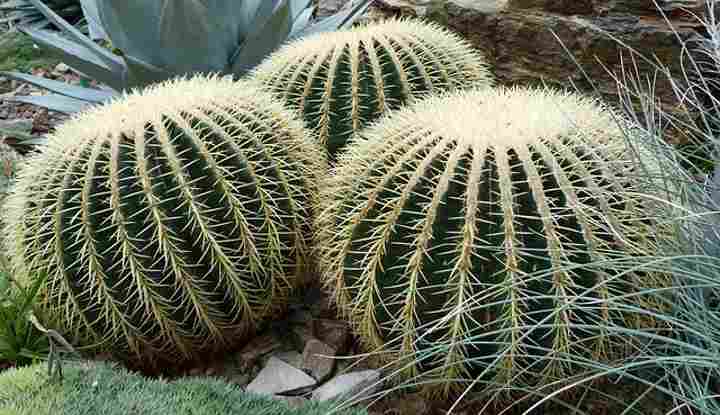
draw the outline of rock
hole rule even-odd
[[[311,339],[305,346],[302,356],[302,369],[306,371],[319,382],[323,382],[332,374],[335,364],[336,349],[316,339]]]
[[[55,72],[61,73],[65,73],[69,71],[70,69],[70,68],[67,64],[63,63],[58,63],[54,69]]]
[[[351,399],[356,402],[371,396],[379,390],[382,386],[380,379],[381,373],[376,370],[367,370],[365,371],[348,373],[337,376],[332,379],[314,391],[312,395],[312,400],[317,401],[322,401],[333,400],[342,398]]]
[[[392,10],[396,10],[405,15],[409,15],[417,17],[425,17],[433,7],[440,3],[436,0],[375,0],[376,7],[385,8]]]
[[[303,355],[296,351],[286,351],[288,352],[283,352],[275,354],[272,356],[283,361],[296,368],[301,369],[303,361]]]
[[[245,391],[265,395],[289,394],[313,387],[316,383],[314,379],[298,369],[293,367],[279,359],[271,357],[266,365],[252,382],[247,387]]]
[[[241,370],[245,371],[249,369],[259,361],[263,356],[273,352],[281,347],[281,344],[274,336],[266,335],[265,336],[255,337],[251,342],[244,346],[242,350],[236,355],[238,365]]]
[[[316,13],[317,18],[324,18],[329,16],[338,12],[344,8],[348,2],[347,0],[322,0],[318,2]]]
[[[345,353],[350,337],[350,329],[347,323],[338,320],[322,319],[316,319],[314,322],[314,331],[319,339],[326,344],[333,347],[337,353]]]

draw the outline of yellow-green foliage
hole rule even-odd
[[[38,306],[53,320],[46,324],[75,339],[77,346],[102,342],[116,353],[151,362],[156,359],[188,359],[241,342],[261,320],[285,305],[289,293],[303,272],[307,259],[313,200],[316,196],[315,174],[323,169],[322,151],[311,141],[301,123],[270,97],[247,84],[213,76],[166,82],[91,110],[60,126],[40,153],[28,160],[7,203],[6,243],[16,278],[27,281],[37,274],[48,273]]]
[[[381,115],[427,93],[467,88],[474,85],[491,85],[491,77],[480,53],[462,38],[437,25],[413,20],[390,20],[385,22],[306,37],[285,46],[275,53],[256,69],[251,77],[279,96],[290,107],[302,113],[307,125],[315,131],[317,138],[326,148],[333,159],[355,132]]]
[[[627,155],[628,147],[613,117],[594,102],[572,94],[532,89],[484,89],[435,97],[392,114],[360,134],[343,155],[321,191],[325,208],[318,220],[324,279],[344,315],[349,319],[367,347],[385,361],[402,367],[405,377],[418,376],[446,393],[487,369],[483,382],[511,382],[515,386],[553,381],[575,373],[569,360],[610,358],[621,350],[622,337],[611,329],[650,324],[627,310],[636,306],[652,309],[658,305],[648,298],[631,295],[646,287],[661,287],[666,278],[662,274],[637,271],[619,274],[619,265],[604,261],[655,253],[666,229],[650,220],[654,205],[638,195],[646,186]]]
[[[286,403],[274,398],[245,393],[236,385],[212,378],[184,378],[171,382],[161,379],[148,379],[105,363],[65,363],[63,381],[53,381],[48,377],[46,364],[42,364],[20,369],[11,369],[0,373],[0,415],[73,415],[88,414],[121,415],[137,414],[148,415],[219,415],[236,414],[259,415],[325,415],[334,411],[335,404],[310,402],[298,408],[292,408]],[[333,412],[341,415],[365,415],[366,411],[359,409]]]

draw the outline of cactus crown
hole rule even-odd
[[[650,207],[635,194],[642,186],[626,156],[626,141],[612,116],[590,100],[570,94],[532,89],[483,89],[434,97],[388,116],[363,132],[348,148],[323,186],[324,209],[318,220],[325,283],[333,291],[336,302],[369,348],[403,367],[406,376],[424,375],[439,389],[448,392],[462,380],[488,369],[496,381],[512,379],[516,384],[558,378],[568,372],[567,355],[606,356],[615,342],[605,328],[617,324],[643,324],[618,310],[623,302],[650,308],[656,305],[626,294],[662,283],[664,276],[636,271],[621,276],[609,266],[597,265],[601,260],[654,252],[659,228],[646,219]]]
[[[475,84],[491,85],[491,77],[480,53],[460,37],[435,24],[411,20],[390,20],[383,22],[341,31],[310,36],[288,44],[272,55],[254,71],[253,78],[275,93],[290,106],[300,111],[309,127],[313,128],[319,141],[325,146],[333,159],[355,132],[384,113],[424,94],[462,88]]]
[[[191,358],[204,351],[220,349],[240,340],[270,313],[283,305],[307,258],[311,199],[315,196],[314,175],[323,168],[323,161],[300,122],[269,96],[246,84],[210,76],[165,82],[81,114],[57,129],[44,149],[25,164],[15,190],[8,200],[6,240],[16,274],[29,278],[39,272],[49,275],[40,304],[54,320],[50,323],[83,342],[104,342],[121,355],[164,359]]]

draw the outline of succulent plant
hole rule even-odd
[[[0,10],[3,14],[0,22],[29,27],[35,29],[42,29],[51,26],[51,22],[44,16],[30,0],[5,0],[0,3]],[[84,20],[82,6],[80,0],[44,0],[45,4],[58,15],[71,24],[78,25]]]
[[[460,37],[435,24],[412,20],[389,20],[384,22],[306,37],[283,46],[252,72],[251,79],[258,81],[282,99],[289,106],[301,112],[308,127],[314,129],[319,141],[326,146],[333,160],[354,133],[383,114],[427,93],[467,88],[473,85],[492,85],[491,76],[480,53]]]
[[[363,131],[344,153],[322,187],[321,198],[325,207],[318,217],[318,241],[324,280],[340,309],[371,352],[377,352],[382,361],[398,365],[404,378],[417,376],[416,382],[429,382],[429,391],[448,393],[476,378],[492,384],[539,385],[572,374],[570,359],[605,359],[625,352],[619,332],[628,325],[641,328],[655,324],[632,313],[633,307],[660,308],[660,301],[639,294],[644,287],[662,287],[667,281],[665,274],[640,269],[621,272],[623,259],[654,254],[668,229],[652,221],[653,204],[639,195],[652,183],[642,179],[627,156],[628,146],[612,115],[590,99],[550,90],[485,88],[433,97],[394,113]]]
[[[30,281],[33,275],[46,274],[49,281],[42,287],[39,309],[53,320],[45,323],[85,346],[102,342],[105,347],[130,363],[144,365],[189,359],[242,342],[262,320],[285,306],[288,294],[305,272],[309,244],[311,209],[317,191],[314,175],[324,167],[321,153],[299,121],[271,97],[245,83],[226,78],[198,76],[161,83],[83,113],[58,127],[40,153],[23,164],[15,189],[6,202],[6,244],[12,258],[11,266],[20,281]]]
[[[51,94],[38,97],[16,97],[17,101],[29,103],[66,113],[78,112],[89,106],[109,100],[125,91],[183,75],[221,73],[240,77],[250,70],[284,42],[302,36],[334,30],[351,25],[371,4],[373,0],[363,0],[319,22],[311,22],[313,11],[312,0],[215,0],[210,2],[193,0],[82,0],[83,9],[90,28],[90,37],[86,36],[63,19],[40,0],[26,0],[55,25],[61,28],[63,33],[24,27],[19,28],[41,46],[59,55],[61,60],[75,70],[103,84],[103,89],[86,88],[15,72],[2,72],[2,75],[47,89]],[[112,51],[94,42],[91,38],[100,37],[110,42]]]

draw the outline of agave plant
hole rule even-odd
[[[30,83],[50,91],[48,96],[16,97],[18,101],[34,104],[65,113],[74,113],[94,104],[107,101],[123,91],[169,79],[179,75],[201,73],[220,73],[241,76],[261,62],[264,58],[286,41],[311,34],[335,30],[349,26],[367,9],[373,0],[364,0],[319,22],[311,23],[314,7],[311,0],[218,0],[211,2],[195,0],[167,0],[150,2],[143,0],[108,0],[100,2],[87,2],[93,6],[84,9],[88,21],[97,23],[113,47],[112,51],[98,44],[75,28],[40,0],[28,0],[52,23],[63,29],[62,33],[28,27],[20,28],[38,44],[60,55],[60,59],[78,72],[103,84],[102,89],[91,89],[14,72],[3,72],[3,76]]]
[[[0,10],[4,15],[0,20],[0,22],[23,26],[28,26],[37,29],[42,29],[52,25],[46,17],[30,0],[5,0],[0,5]],[[83,21],[83,12],[80,0],[44,0],[45,4],[71,24],[77,24]]]

